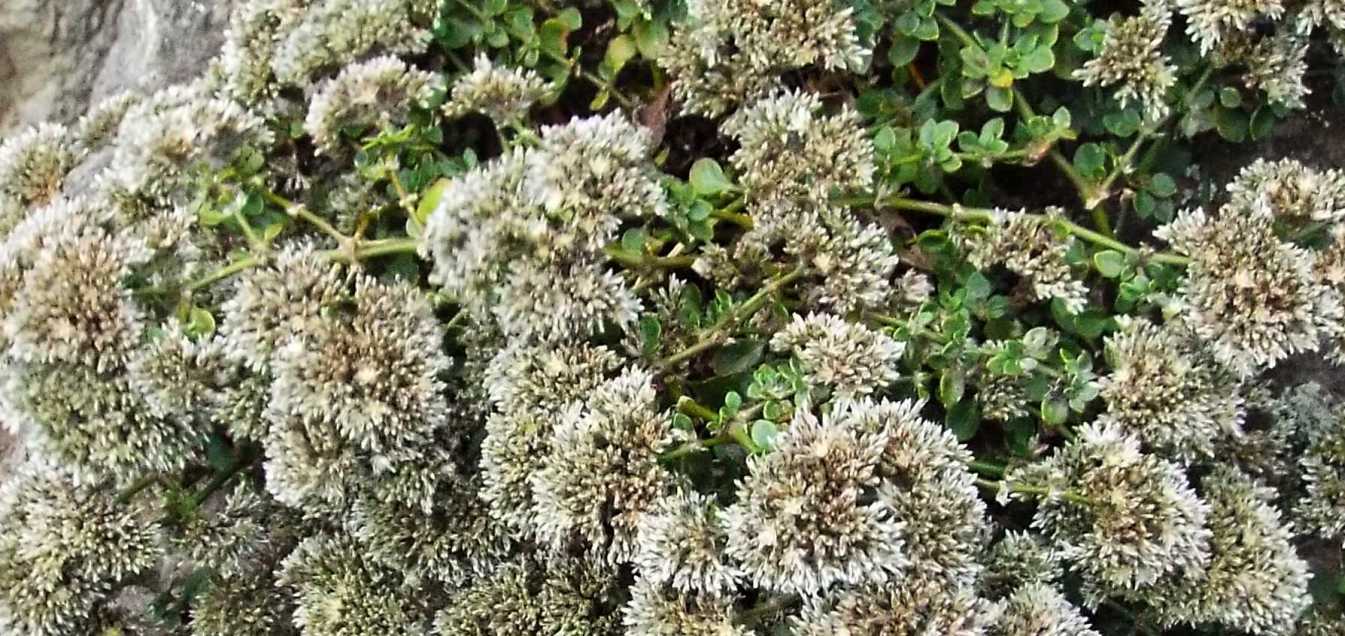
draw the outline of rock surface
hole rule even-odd
[[[98,99],[128,88],[152,89],[198,75],[217,51],[232,8],[240,0],[0,0],[0,93],[0,135],[17,127],[49,119],[65,122],[75,119]]]
[[[100,99],[127,89],[151,90],[198,76],[219,48],[231,9],[242,0],[0,0],[0,140],[17,128],[47,120],[72,122]],[[0,480],[15,462],[19,461],[13,439],[0,422]]]

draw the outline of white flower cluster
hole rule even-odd
[[[634,322],[640,304],[620,277],[605,268],[603,249],[614,240],[623,219],[666,216],[668,204],[649,158],[650,137],[617,113],[544,128],[538,146],[521,151],[512,151],[452,181],[428,221],[421,251],[435,262],[432,280],[482,316],[492,316],[509,336],[549,341],[585,336],[601,331],[609,320],[624,328]]]
[[[1001,265],[1023,278],[1034,300],[1042,301],[1061,300],[1070,313],[1079,313],[1087,305],[1088,287],[1073,272],[1067,256],[1076,238],[1059,230],[1054,223],[1064,212],[1052,208],[1045,217],[1027,214],[1024,210],[1016,212],[997,210],[990,225],[961,224],[955,227],[954,239],[965,251],[969,262],[981,270]]]
[[[1140,105],[1147,119],[1157,121],[1166,117],[1169,111],[1165,96],[1176,82],[1175,69],[1160,49],[1171,23],[1171,11],[1166,0],[1145,0],[1139,15],[1128,17],[1114,17],[1109,21],[1101,52],[1073,74],[1087,86],[1108,86],[1120,84],[1115,94],[1123,107],[1134,101]]]
[[[796,315],[792,322],[773,336],[770,346],[778,351],[792,351],[811,384],[828,387],[841,399],[863,397],[894,382],[898,378],[897,365],[904,350],[904,344],[861,324],[848,322],[835,316],[823,314],[811,314],[806,317]]]
[[[1158,229],[1155,234],[1192,258],[1178,303],[1182,322],[1211,348],[1216,359],[1241,377],[1248,377],[1296,353],[1318,350],[1325,339],[1338,336],[1345,316],[1339,290],[1317,275],[1318,253],[1278,238],[1273,225],[1279,216],[1297,213],[1300,197],[1287,199],[1281,194],[1291,188],[1291,180],[1277,181],[1282,186],[1268,187],[1258,165],[1233,187],[1234,199],[1213,216],[1199,209],[1182,211],[1174,222]],[[1253,199],[1247,188],[1259,182],[1263,186]],[[1293,177],[1292,172],[1282,172],[1280,176]]]
[[[685,27],[675,33],[661,61],[675,79],[673,86],[683,112],[717,116],[740,104],[765,95],[778,87],[778,74],[784,71],[812,66],[833,70],[860,71],[867,63],[871,53],[861,42],[852,9],[834,1],[791,0],[760,2],[753,0],[693,0],[688,3],[688,19]]]

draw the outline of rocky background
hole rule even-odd
[[[0,142],[13,130],[45,120],[69,122],[79,117],[93,102],[126,89],[151,90],[199,75],[220,45],[231,9],[240,0],[0,0]],[[0,425],[0,479],[17,457],[12,457],[13,441]]]

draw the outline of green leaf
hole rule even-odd
[[[960,402],[965,394],[965,377],[961,369],[946,369],[941,373],[938,392],[940,401],[947,408]]]
[[[981,421],[980,412],[976,400],[966,399],[947,410],[946,425],[959,441],[965,442],[975,437]]]
[[[210,466],[216,471],[222,473],[229,471],[233,466],[235,461],[233,451],[221,435],[216,434],[212,434],[209,439],[207,444],[206,453],[207,460]]]
[[[1218,97],[1220,104],[1227,108],[1231,109],[1240,107],[1242,103],[1242,97],[1240,92],[1235,88],[1226,86],[1219,90]]]
[[[1168,198],[1174,196],[1177,192],[1177,185],[1174,179],[1165,173],[1156,173],[1152,178],[1146,190],[1159,198]]]
[[[730,375],[743,372],[753,368],[762,360],[765,346],[763,341],[752,339],[741,339],[718,349],[712,359],[712,367],[716,375]]]
[[[1096,269],[1103,277],[1111,279],[1117,278],[1124,272],[1126,265],[1126,258],[1122,253],[1111,250],[1106,250],[1096,253],[1093,257],[1093,262]]]
[[[1063,424],[1068,420],[1069,414],[1069,406],[1067,402],[1062,400],[1050,398],[1049,396],[1041,402],[1040,410],[1042,421],[1051,426],[1059,426]]]
[[[208,335],[214,333],[216,327],[216,323],[212,314],[206,309],[199,307],[193,307],[189,313],[187,323],[184,329],[187,334],[194,336]]]
[[[710,158],[701,158],[694,163],[691,169],[689,178],[695,192],[703,196],[712,196],[730,190],[733,186],[724,173],[718,162]]]
[[[632,228],[623,233],[621,241],[622,250],[638,255],[642,255],[647,237],[646,233],[643,228]]]
[[[603,63],[604,69],[609,73],[609,77],[615,77],[630,59],[638,53],[638,49],[634,40],[629,35],[622,35],[612,39],[609,43],[604,56]]]
[[[986,92],[987,105],[993,110],[997,112],[1007,112],[1011,110],[1013,103],[1014,96],[1011,88],[997,87],[992,86]]]
[[[917,57],[922,43],[920,39],[912,36],[898,33],[900,34],[895,35],[888,53],[888,60],[895,67],[903,67],[910,63]]]
[[[752,441],[764,450],[769,451],[775,449],[775,442],[779,432],[775,423],[768,420],[758,419],[751,424],[750,434]]]
[[[438,205],[444,193],[451,182],[449,179],[439,179],[427,189],[422,194],[416,210],[415,219],[422,227],[427,223],[429,217]]]
[[[1086,177],[1099,178],[1105,174],[1106,166],[1106,153],[1100,145],[1095,143],[1087,143],[1080,146],[1075,152],[1073,163],[1077,170]]]

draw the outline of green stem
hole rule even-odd
[[[354,260],[361,260],[381,256],[404,254],[416,254],[420,242],[413,238],[389,238],[359,243],[354,252]],[[322,252],[322,255],[329,259],[341,262],[350,262],[352,254],[347,250],[336,249]]]
[[[717,219],[733,223],[745,230],[749,230],[754,227],[754,223],[750,216],[739,212],[745,207],[746,202],[744,197],[738,197],[725,207],[713,211],[710,216]]]
[[[184,287],[184,291],[191,293],[237,274],[260,264],[264,260],[259,256],[254,254],[243,258],[219,269],[203,277],[189,283]]]
[[[974,460],[968,463],[968,468],[974,472],[991,477],[1002,479],[1006,472],[1006,467],[1002,465],[994,463],[978,460]]]
[[[766,600],[751,608],[740,613],[734,618],[734,622],[741,626],[751,628],[763,620],[797,605],[802,600],[799,596],[791,594],[777,597]]]
[[[122,504],[128,503],[138,494],[150,486],[160,482],[160,476],[156,474],[142,477],[120,492],[115,499],[117,503]]]
[[[893,209],[925,213],[961,221],[975,221],[984,222],[992,220],[995,214],[995,210],[954,205],[949,205],[894,196],[883,198],[860,196],[843,197],[833,200],[842,205],[857,206],[870,206],[876,209],[885,207]],[[1139,249],[1065,219],[1056,219],[1051,221],[1058,224],[1062,229],[1075,236],[1090,243],[1130,255],[1139,255]],[[1150,261],[1177,266],[1185,266],[1190,264],[1190,258],[1168,253],[1159,253],[1151,256]],[[1028,216],[1048,220],[1045,215],[1028,214]]]
[[[1009,490],[1016,494],[1028,495],[1039,498],[1057,497],[1072,504],[1088,507],[1094,506],[1094,502],[1090,499],[1072,491],[1054,491],[1045,487],[1017,484],[1009,484]],[[1005,482],[1001,480],[993,480],[978,478],[975,484],[984,489],[998,491]]]
[[[701,404],[689,396],[683,395],[677,400],[677,410],[687,415],[695,417],[711,422],[717,421],[720,418],[718,413]]]
[[[681,351],[663,358],[654,363],[654,367],[661,370],[667,370],[721,344],[728,336],[731,329],[749,318],[768,303],[770,299],[783,287],[803,276],[805,269],[801,266],[789,272],[773,279],[756,294],[740,305],[733,308],[715,324],[701,333],[696,343]]]
[[[347,244],[351,239],[340,232],[326,220],[310,211],[304,205],[295,203],[266,188],[260,191],[265,200],[281,208],[290,216],[302,219],[316,227],[342,245]]]
[[[198,507],[202,504],[213,494],[225,486],[236,476],[252,465],[254,458],[249,458],[245,460],[235,460],[228,470],[216,474],[203,490],[193,495],[192,500],[193,504]]]
[[[609,246],[604,249],[604,253],[611,259],[631,269],[643,269],[647,268],[660,269],[679,269],[690,267],[695,261],[695,257],[687,255],[683,256],[668,256],[664,257],[640,254],[633,254],[623,250],[616,246]]]

